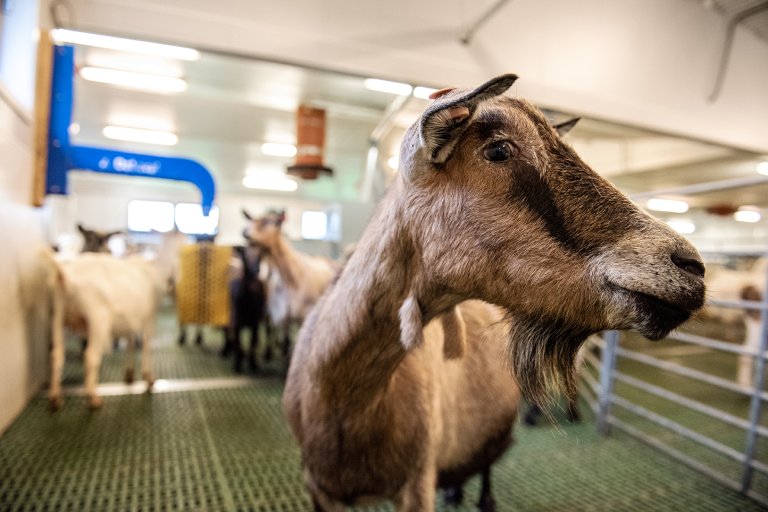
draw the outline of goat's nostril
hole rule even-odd
[[[703,278],[705,274],[705,268],[702,262],[696,259],[693,259],[689,257],[676,254],[672,254],[671,257],[672,262],[679,268],[684,271],[698,277]]]

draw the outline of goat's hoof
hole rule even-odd
[[[449,487],[444,490],[444,504],[452,506],[460,506],[463,502],[463,489],[460,487]]]
[[[147,387],[146,392],[148,393],[152,391],[155,380],[151,374],[146,374],[146,372],[143,376],[143,378],[146,382],[147,383]]]
[[[103,399],[99,396],[93,396],[88,398],[88,405],[91,410],[96,410],[100,408],[103,404]]]
[[[134,370],[132,369],[128,369],[125,371],[124,380],[125,384],[129,384],[133,383],[134,379]]]
[[[61,396],[57,396],[55,397],[49,397],[48,401],[49,403],[49,408],[51,412],[55,412],[59,410],[60,410],[63,405],[64,401],[62,397]]]
[[[477,505],[480,512],[496,512],[496,506],[494,498],[491,496],[485,496],[481,497]]]

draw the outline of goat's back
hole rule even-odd
[[[146,328],[154,319],[159,298],[158,278],[151,263],[137,258],[119,259],[107,254],[89,253],[60,263],[68,318],[80,317],[88,322],[99,321],[107,322],[112,333],[116,335],[125,335],[140,332]]]

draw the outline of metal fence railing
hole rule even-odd
[[[768,477],[768,464],[757,459],[756,454],[759,439],[768,439],[768,428],[760,423],[763,402],[768,401],[768,394],[764,389],[768,342],[768,294],[763,294],[762,301],[710,301],[710,304],[722,308],[735,308],[761,312],[759,347],[751,350],[734,343],[683,332],[675,332],[668,337],[681,344],[702,347],[704,352],[722,352],[750,357],[755,361],[751,388],[745,388],[734,381],[700,369],[692,368],[678,361],[667,360],[639,350],[633,350],[623,345],[621,333],[614,331],[606,332],[602,338],[590,337],[584,357],[585,368],[582,373],[582,395],[597,414],[597,428],[602,435],[609,435],[613,427],[631,435],[720,482],[768,507],[768,495],[764,489],[757,490],[753,486],[755,471]],[[690,411],[743,432],[743,447],[739,449],[681,422],[679,417],[667,407],[665,415],[651,409],[655,399],[672,403],[680,411]],[[684,379],[695,387],[708,386],[731,393],[749,403],[745,417],[716,407],[704,400],[691,398],[678,390],[665,387],[663,381]],[[696,444],[737,465],[739,475],[723,471],[721,467],[675,446],[677,439]],[[643,374],[663,375],[659,382],[650,382]],[[622,364],[628,364],[637,369],[634,373],[620,370]],[[617,385],[632,393],[617,393]],[[638,399],[639,395],[648,397],[647,401]],[[652,430],[639,425],[653,425]],[[768,288],[768,274],[765,278]]]

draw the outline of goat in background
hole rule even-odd
[[[262,249],[269,269],[267,280],[267,311],[272,328],[282,333],[283,352],[287,354],[291,346],[290,331],[292,324],[303,322],[338,270],[338,263],[324,257],[309,255],[294,249],[282,232],[282,226],[286,218],[285,211],[271,211],[260,217],[256,217],[243,210],[243,214],[250,224],[243,234],[250,244]]]

